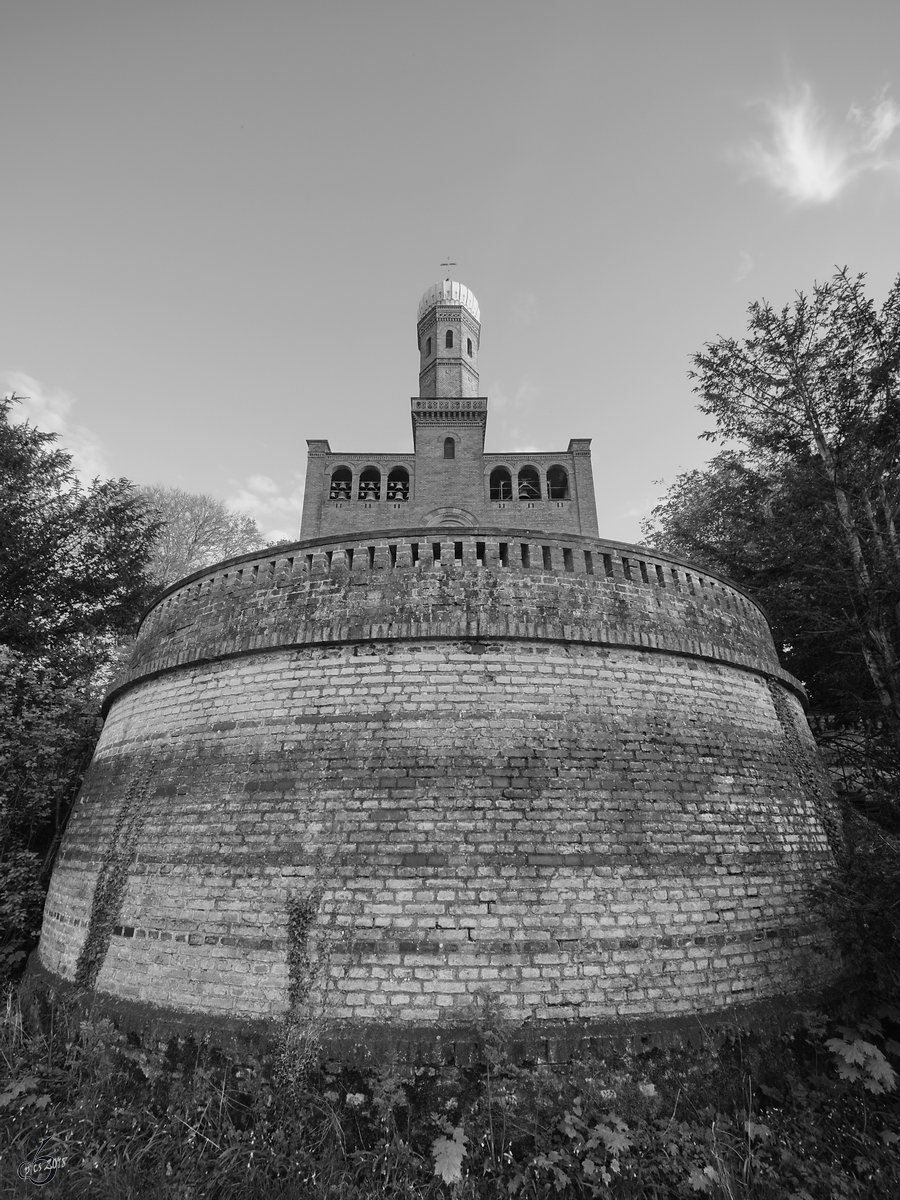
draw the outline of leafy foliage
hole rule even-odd
[[[146,516],[135,489],[127,480],[96,481],[85,491],[72,468],[71,455],[53,446],[55,437],[29,425],[11,423],[12,399],[0,399],[0,645],[51,662],[71,680],[81,679],[104,660],[116,636],[130,631],[150,593],[143,570],[156,528]]]
[[[127,636],[153,589],[142,571],[156,531],[132,485],[124,480],[95,482],[85,491],[73,471],[70,455],[54,446],[54,436],[10,420],[14,401],[0,398],[0,930],[0,977],[19,966],[36,933],[52,859],[99,730],[99,698],[121,639]]]
[[[692,1046],[605,1052],[559,1066],[519,1062],[513,1051],[521,1032],[488,1010],[470,1030],[483,1049],[469,1064],[362,1067],[318,1059],[285,1084],[275,1055],[233,1060],[190,1041],[143,1045],[102,1020],[56,1002],[37,1027],[26,1019],[38,1001],[26,990],[8,1001],[0,1042],[7,1080],[0,1095],[0,1126],[7,1151],[0,1162],[0,1188],[10,1185],[18,1165],[40,1152],[64,1163],[57,1177],[67,1196],[101,1198],[267,1197],[302,1200],[392,1200],[443,1196],[529,1200],[594,1197],[788,1200],[797,1196],[891,1199],[900,1187],[900,1115],[892,1082],[898,1059],[896,1011],[872,1018],[808,1013],[803,1027],[788,1033],[751,1034],[738,1029],[712,1031]]]
[[[836,867],[815,889],[815,898],[848,962],[854,964],[854,984],[861,995],[892,1002],[900,995],[900,839],[877,823],[850,812],[845,822],[845,851]]]
[[[155,485],[140,489],[140,497],[147,511],[158,524],[148,568],[149,575],[157,585],[164,586],[218,561],[260,548],[265,543],[253,517],[230,511],[223,502],[209,495],[189,493],[178,488]]]
[[[34,854],[45,848],[48,832],[56,835],[61,829],[81,773],[89,757],[99,726],[97,697],[90,680],[72,681],[66,668],[60,669],[40,656],[18,652],[0,644],[0,846],[0,860],[17,850]]]
[[[462,1125],[448,1128],[449,1137],[437,1137],[432,1144],[432,1155],[434,1162],[434,1172],[446,1183],[459,1183],[462,1179],[462,1166],[466,1151],[466,1138]]]
[[[878,1019],[870,1019],[862,1023],[866,1028],[839,1026],[839,1036],[827,1039],[825,1044],[838,1058],[837,1068],[840,1079],[860,1081],[866,1089],[875,1094],[879,1094],[896,1089],[897,1072],[890,1064],[885,1054],[873,1041],[867,1040],[867,1035],[883,1036],[883,1026]],[[895,1051],[900,1049],[900,1045],[892,1042],[891,1046]]]
[[[900,746],[900,551],[896,522],[900,508],[900,277],[879,311],[864,294],[863,277],[851,278],[845,270],[778,312],[765,302],[750,305],[748,337],[710,343],[693,359],[701,410],[716,420],[709,439],[738,445],[719,454],[706,470],[681,476],[653,514],[645,533],[660,547],[709,564],[753,590],[769,611],[788,666],[808,685],[816,708],[851,722],[880,722],[891,745]]]
[[[701,562],[745,587],[765,607],[784,665],[806,684],[814,710],[836,717],[841,726],[880,719],[881,705],[863,654],[860,627],[848,598],[846,573],[850,566],[833,530],[824,480],[810,455],[801,462],[770,464],[750,461],[748,454],[732,449],[715,456],[706,468],[681,475],[654,511],[652,522],[645,523],[645,533],[656,546],[695,562]]]
[[[851,278],[845,270],[779,312],[766,303],[751,304],[746,339],[719,339],[693,358],[700,409],[716,421],[707,438],[728,444],[704,469],[680,476],[654,511],[644,533],[661,548],[712,567],[747,588],[765,606],[785,665],[806,684],[815,716],[813,728],[834,781],[848,801],[842,844],[836,869],[817,887],[817,900],[849,962],[856,964],[856,987],[870,996],[894,999],[900,987],[900,541],[896,527],[900,502],[900,276],[879,311],[864,294],[863,277]]]

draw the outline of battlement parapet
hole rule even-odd
[[[660,651],[727,663],[780,679],[803,698],[803,687],[780,667],[764,613],[738,586],[666,554],[631,545],[577,536],[557,536],[529,530],[523,537],[499,529],[425,529],[361,537],[311,540],[235,558],[203,570],[170,587],[145,613],[132,661],[107,698],[107,705],[126,687],[144,678],[195,663],[289,647],[381,640],[428,639],[503,639],[572,642]]]

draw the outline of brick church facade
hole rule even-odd
[[[413,527],[496,526],[598,536],[589,439],[571,439],[564,451],[484,454],[488,399],[479,395],[478,355],[481,336],[480,307],[470,289],[447,278],[426,291],[418,308],[417,341],[420,358],[419,395],[411,400],[413,453],[380,454],[332,451],[328,440],[310,440],[301,538]]]

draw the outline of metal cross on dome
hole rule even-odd
[[[448,279],[449,277],[449,268],[458,264],[450,260],[449,259],[449,254],[447,261],[441,263],[439,266],[448,268]]]

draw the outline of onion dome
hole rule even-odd
[[[477,300],[472,292],[463,284],[447,278],[426,290],[419,304],[418,310],[417,323],[433,308],[439,304],[460,305],[466,308],[476,320],[480,322],[480,310]]]

